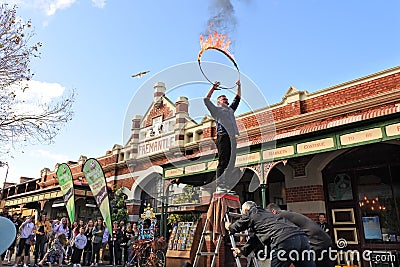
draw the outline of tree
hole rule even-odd
[[[125,201],[127,197],[122,191],[121,189],[117,189],[114,193],[114,198],[115,199],[111,200],[110,206],[111,204],[111,213],[112,221],[118,221],[118,222],[122,221],[127,222],[128,220],[128,210],[127,210]]]
[[[43,101],[39,103],[24,99],[24,95],[28,92],[31,80],[33,75],[29,66],[32,58],[40,57],[39,48],[43,45],[39,42],[31,45],[31,39],[34,35],[30,19],[26,23],[17,16],[17,9],[15,5],[11,9],[6,3],[0,6],[0,97],[0,143],[2,148],[7,147],[13,147],[17,144],[22,144],[26,141],[33,143],[51,143],[62,127],[73,118],[72,105],[74,101],[74,91],[57,102],[45,102]]]

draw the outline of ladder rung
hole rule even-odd
[[[242,214],[238,213],[230,212],[229,211],[228,216],[237,218],[242,217]]]
[[[235,233],[234,236],[242,236],[247,237],[250,235],[246,233]]]
[[[212,252],[201,252],[196,255],[205,256],[211,256],[218,255],[218,253]]]

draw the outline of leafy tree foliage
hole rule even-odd
[[[122,221],[127,222],[128,220],[128,212],[125,201],[127,197],[122,191],[121,189],[117,189],[114,193],[114,198],[111,202],[111,213],[112,221],[118,221],[118,222]]]

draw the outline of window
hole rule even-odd
[[[397,172],[399,167],[390,169],[388,166],[383,167],[361,170],[357,172],[358,199],[363,223],[364,237],[368,243],[379,243],[383,242],[400,243],[399,214],[398,206],[399,196],[398,191],[399,185],[398,178],[392,175]],[[397,195],[393,193],[397,191]]]

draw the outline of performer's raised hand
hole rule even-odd
[[[212,90],[220,90],[219,85],[220,87],[220,82],[216,81],[216,83],[215,81],[212,88],[214,89]]]

